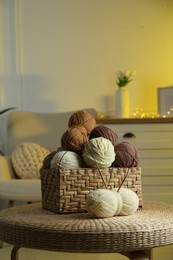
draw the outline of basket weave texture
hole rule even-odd
[[[86,199],[89,192],[96,189],[105,188],[110,189],[119,188],[122,183],[122,186],[130,189],[134,191],[138,195],[139,199],[139,207],[142,207],[142,200],[141,177],[141,167],[136,167],[132,168],[100,168],[102,174],[100,174],[99,169],[95,168],[63,169],[41,169],[41,180],[42,202],[42,208],[52,211],[56,213],[65,213],[86,212]],[[107,187],[105,187],[105,182],[106,184]],[[124,177],[125,181],[123,183]]]
[[[64,252],[91,253],[108,253],[138,251],[151,248],[173,244],[173,205],[157,202],[144,201],[142,209],[139,209],[135,214],[128,216],[122,216],[107,218],[92,218],[88,213],[58,214],[42,209],[41,203],[34,203],[30,205],[23,205],[0,211],[0,240],[21,247]],[[138,255],[138,259],[147,259]]]

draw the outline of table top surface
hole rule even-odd
[[[117,216],[109,218],[93,218],[87,213],[61,214],[57,214],[47,210],[42,209],[41,203],[36,203],[29,205],[16,207],[4,210],[0,212],[0,239],[6,242],[14,245],[32,248],[68,252],[90,252],[94,253],[117,252],[146,249],[161,246],[173,244],[173,205],[156,202],[144,202],[142,209],[137,210],[137,212],[130,216]]]

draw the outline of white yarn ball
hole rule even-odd
[[[58,151],[54,156],[52,159],[50,164],[51,164],[50,168],[56,168],[60,167],[62,168],[73,169],[82,168],[83,166],[83,162],[80,156],[74,152],[70,151]]]
[[[104,218],[108,217],[112,217],[120,212],[122,205],[122,200],[121,195],[116,192],[111,191],[113,190],[101,189],[97,189],[92,191],[88,194],[86,202],[86,206],[88,213],[92,215],[94,217]]]
[[[133,191],[127,188],[120,188],[120,190],[118,192],[121,196],[122,198],[122,203],[123,203],[121,211],[120,210],[119,215],[121,215],[125,216],[134,214],[138,208],[139,204],[139,199],[136,193]],[[115,191],[117,194],[117,189],[114,189],[114,193]]]
[[[112,191],[115,193],[115,194],[118,200],[116,214],[114,215],[119,215],[121,211],[123,206],[123,202],[122,197],[119,192]]]
[[[87,166],[92,167],[96,167],[97,165],[101,167],[110,167],[114,160],[115,160],[115,156],[114,147],[110,140],[107,139],[102,137],[97,137],[99,138],[94,138],[90,140],[89,141],[85,146],[84,150],[83,151],[83,159]]]

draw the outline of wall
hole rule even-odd
[[[173,2],[169,0],[140,1],[136,0],[31,0],[0,0],[1,14],[0,47],[1,59],[1,102],[0,107],[16,106],[20,109],[36,111],[65,111],[79,109],[86,107],[93,107],[107,114],[114,113],[114,94],[117,88],[115,74],[117,70],[134,69],[138,72],[129,86],[131,105],[131,114],[138,107],[148,111],[157,111],[157,87],[173,85],[172,68],[173,53],[172,49],[173,41],[172,27],[173,21]]]

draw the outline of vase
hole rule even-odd
[[[129,118],[130,116],[130,107],[129,96],[129,92],[127,87],[119,87],[117,91],[115,93],[115,116],[119,118]]]

